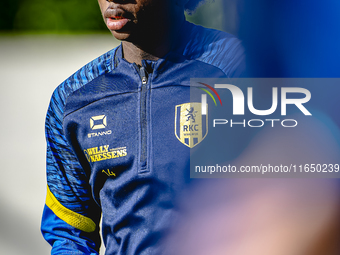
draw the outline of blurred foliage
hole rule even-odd
[[[15,15],[20,5],[20,0],[18,1],[9,1],[1,0],[0,3],[0,30],[12,30],[13,28],[14,21]]]
[[[194,13],[190,15],[186,14],[186,18],[191,22],[201,25],[205,27],[212,28],[228,32],[236,35],[238,28],[238,14],[237,9],[239,0],[208,0],[205,4],[200,6]]]
[[[194,13],[190,14],[186,14],[186,18],[191,22],[197,24],[202,25],[206,27],[213,28],[221,30],[223,30],[223,21],[222,2],[224,0],[219,0],[221,1],[208,1],[204,4],[197,8]]]
[[[8,2],[1,1],[0,6],[1,13],[0,20],[0,30],[13,31],[19,32],[22,31],[38,31],[59,32],[106,31],[106,27],[103,21],[97,1],[67,0],[43,0],[18,0],[20,1]],[[11,10],[7,15],[3,16],[6,10]]]
[[[107,31],[101,15],[97,1],[69,0],[24,0],[10,1],[0,0],[0,30],[12,32],[47,32],[51,33],[98,32],[103,32]],[[192,15],[186,15],[188,20],[197,24],[230,32],[235,34],[235,21],[233,12],[235,12],[233,5],[236,0],[212,0],[198,8],[196,12]]]

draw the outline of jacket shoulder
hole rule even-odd
[[[68,96],[85,85],[101,75],[102,75],[111,71],[114,69],[114,59],[115,53],[118,47],[117,47],[107,52],[85,65],[73,74],[57,87],[52,95],[52,99],[54,98],[58,99],[59,103],[65,104]]]
[[[231,77],[243,72],[245,65],[244,50],[241,41],[231,34],[213,29],[205,28],[201,26],[187,23],[187,31],[189,35],[188,38],[187,43],[183,51],[184,56],[189,59],[201,61],[214,66],[220,69],[229,77]]]

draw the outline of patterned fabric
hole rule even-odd
[[[47,180],[49,188],[61,204],[67,205],[67,208],[75,212],[80,213],[86,216],[90,197],[88,183],[88,178],[81,166],[76,156],[70,147],[65,137],[63,130],[64,109],[68,96],[97,77],[105,73],[113,70],[114,66],[112,60],[115,53],[114,49],[94,60],[79,70],[63,83],[54,91],[47,114],[46,121],[46,125],[45,129],[47,142]]]
[[[53,246],[51,254],[97,254],[100,246],[99,225],[101,214],[103,223],[102,230],[107,254],[161,254],[160,240],[168,228],[175,212],[173,201],[188,183],[189,149],[178,141],[174,134],[175,107],[190,100],[190,78],[205,77],[232,77],[243,72],[243,51],[239,41],[231,35],[218,31],[197,26],[187,22],[183,25],[178,44],[164,58],[157,61],[143,61],[143,70],[123,59],[121,46],[106,53],[83,67],[59,86],[53,94],[46,119],[47,159],[47,182],[49,191],[42,221],[42,232],[46,240]]]

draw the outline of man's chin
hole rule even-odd
[[[130,31],[119,32],[115,31],[111,31],[112,35],[117,39],[121,41],[131,41],[128,39],[132,37],[131,36]]]

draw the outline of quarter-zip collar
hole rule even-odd
[[[134,63],[131,63],[127,61],[127,60],[123,58],[123,49],[122,44],[120,44],[117,49],[114,58],[114,67],[116,68],[121,64],[123,64],[132,67],[139,66]],[[149,60],[142,60],[142,64],[148,73],[156,69],[160,66],[162,62],[166,60],[166,58],[161,58],[155,61]]]

